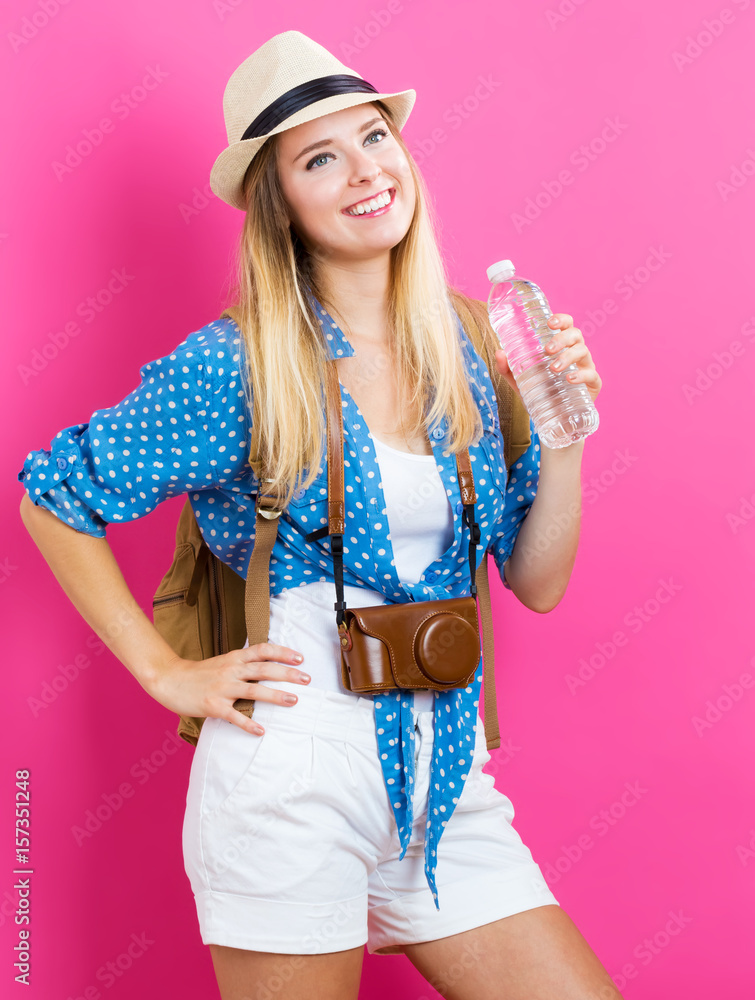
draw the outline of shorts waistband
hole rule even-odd
[[[373,696],[362,696],[296,684],[295,692],[299,700],[294,706],[286,706],[260,700],[255,701],[253,719],[267,728],[268,723],[273,727],[324,736],[370,747],[377,747],[374,701]],[[431,724],[434,710],[414,714],[424,730]]]

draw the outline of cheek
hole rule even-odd
[[[395,165],[392,171],[393,175],[399,180],[402,188],[402,192],[407,202],[413,203],[415,194],[414,185],[414,181],[409,164],[403,156]]]
[[[316,230],[327,216],[331,216],[338,203],[335,194],[327,190],[327,186],[321,188],[316,185],[307,185],[306,197],[302,191],[293,190],[288,199],[291,213],[302,228],[306,230]]]

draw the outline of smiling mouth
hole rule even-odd
[[[382,214],[392,206],[395,200],[396,188],[390,188],[371,199],[366,199],[351,206],[347,209],[342,210],[343,214],[356,218]]]

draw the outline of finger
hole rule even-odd
[[[235,665],[234,675],[237,680],[244,682],[252,682],[263,679],[284,680],[292,683],[307,684],[311,680],[308,675],[296,667],[270,660],[257,660]]]
[[[229,722],[244,730],[254,736],[263,736],[266,730],[258,723],[248,717],[231,706],[230,705],[227,711],[220,717]]]
[[[569,327],[569,328],[555,332],[551,338],[547,341],[546,348],[549,354],[553,354],[559,351],[565,346],[570,346],[584,341],[581,331],[575,327]]]
[[[516,382],[516,378],[506,363],[502,364],[499,360],[497,363],[498,370],[501,375],[507,382],[514,391],[521,395],[519,388]]]
[[[510,380],[514,378],[513,372],[512,372],[506,355],[503,350],[498,350],[495,352],[496,364],[499,372]]]
[[[590,363],[590,353],[585,344],[581,343],[574,346],[566,348],[558,354],[557,358],[551,363],[550,368],[554,371],[562,371],[573,363],[585,362]]]
[[[581,382],[585,383],[587,387],[599,392],[602,386],[602,381],[595,368],[582,368],[567,373],[566,376],[569,381],[574,383]]]
[[[259,701],[263,701],[275,704],[288,706],[298,701],[298,696],[290,692],[252,681],[246,682],[242,681],[238,686],[234,685],[233,690],[233,697]],[[297,699],[293,702],[286,700],[291,698]]]
[[[560,313],[553,313],[551,317],[549,317],[548,324],[552,329],[569,327],[573,325],[573,318],[570,314]]]
[[[288,647],[268,642],[258,643],[241,650],[251,661],[270,660],[282,661],[288,663],[298,663],[302,662],[303,658],[299,652]]]

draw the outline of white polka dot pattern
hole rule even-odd
[[[200,528],[211,550],[245,579],[254,538],[256,479],[247,461],[251,427],[241,378],[246,379],[243,343],[233,320],[214,320],[188,336],[169,355],[143,365],[140,384],[118,405],[94,412],[89,421],[64,428],[53,439],[50,450],[30,451],[18,475],[31,499],[79,531],[104,538],[107,524],[138,519],[168,498],[188,494]],[[448,422],[432,429],[429,438],[454,515],[454,541],[427,569],[416,584],[402,583],[396,572],[377,455],[364,417],[345,387],[341,387],[343,415],[347,531],[343,543],[344,584],[381,591],[391,602],[440,599],[469,593],[468,536],[463,524],[455,457],[442,448]],[[487,367],[458,324],[470,384],[483,419],[484,435],[470,450],[478,499],[475,511],[481,534],[476,563],[490,549],[500,575],[537,491],[540,443],[530,420],[532,443],[506,476],[495,395]],[[436,693],[434,743],[425,845],[425,872],[437,909],[439,905],[435,876],[437,845],[464,786],[474,749],[483,660],[479,662],[472,687]],[[333,582],[333,566],[328,537],[309,543],[304,536],[327,522],[327,471],[326,462],[307,493],[297,495],[279,520],[278,536],[270,560],[271,594],[316,581]],[[385,785],[393,809],[404,856],[411,834],[413,815],[414,749],[413,692],[395,691],[374,696],[376,730]],[[350,357],[356,352],[332,318],[310,294],[330,357]]]

